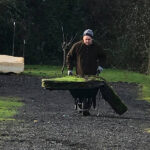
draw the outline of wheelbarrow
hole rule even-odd
[[[99,90],[101,92],[102,96],[103,99],[107,101],[117,114],[121,115],[127,111],[127,107],[126,106],[122,101],[120,97],[116,94],[112,88],[106,81],[101,78],[91,77],[92,76],[87,76],[83,78],[76,76],[65,76],[67,77],[54,78],[46,79],[42,79],[42,87],[49,90],[69,90],[71,94],[75,101],[75,109],[79,109],[83,114],[84,116],[84,112],[88,109],[89,110],[93,104],[94,109],[96,106],[96,96]]]

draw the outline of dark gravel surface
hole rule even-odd
[[[26,76],[22,75],[0,75],[0,96],[18,96],[26,104],[19,110],[19,114],[15,116],[16,121],[4,122],[0,122],[0,150],[150,150],[150,133],[146,133],[145,129],[150,128],[150,104],[142,100],[136,100],[139,87],[135,84],[121,83],[111,83],[115,90],[120,96],[128,107],[128,112],[120,116],[115,113],[105,101],[101,99],[98,103],[97,110],[91,110],[91,116],[87,117],[84,117],[77,113],[73,108],[73,99],[68,91],[49,91],[41,88],[41,79],[37,77]]]

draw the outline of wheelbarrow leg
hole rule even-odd
[[[77,109],[79,113],[82,113],[83,109],[82,105],[83,99],[84,98],[78,98]]]
[[[92,99],[90,98],[84,98],[82,104],[82,112],[83,116],[89,116],[90,114],[89,110],[90,110],[92,103]]]
[[[78,106],[78,99],[76,98],[74,98],[74,104],[75,102],[74,109],[77,110]]]
[[[80,114],[82,111],[82,104],[83,98],[74,98],[74,108],[76,111],[77,109]]]
[[[96,96],[94,97],[92,97],[93,108],[96,109]]]

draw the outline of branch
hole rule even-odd
[[[74,37],[72,37],[68,42],[67,40],[67,35],[65,40],[65,37],[63,27],[62,25],[61,29],[62,27],[63,40],[62,44],[63,56],[63,60],[62,73],[63,74],[66,62],[66,51],[68,47],[72,44],[77,35],[77,32]]]

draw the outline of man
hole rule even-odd
[[[83,36],[83,40],[80,41],[74,44],[69,52],[68,51],[66,62],[68,70],[68,75],[73,75],[73,72],[72,72],[74,65],[76,68],[76,74],[81,76],[90,75],[96,75],[96,74],[101,72],[104,69],[100,66],[105,63],[104,62],[106,58],[106,56],[103,50],[101,45],[97,44],[93,39],[93,31],[90,29],[88,29],[84,31]],[[93,96],[93,101],[97,102],[96,101],[96,97],[97,91],[94,97]],[[87,114],[89,114],[89,112],[87,109]],[[90,92],[89,90],[88,92]]]
[[[67,56],[67,61],[68,75],[72,74],[73,67],[75,61],[76,73],[78,75],[82,75],[80,76],[89,75],[96,75],[98,71],[99,72],[101,72],[103,70],[101,66],[104,62],[106,57],[105,58],[105,54],[100,44],[99,46],[93,39],[93,31],[89,29],[88,29],[84,31],[83,36],[83,40],[80,41],[74,44],[69,52]]]

